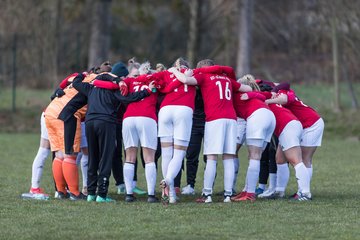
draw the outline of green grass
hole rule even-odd
[[[359,238],[360,215],[359,198],[360,166],[358,162],[360,153],[359,143],[356,139],[324,138],[323,147],[319,148],[315,156],[312,190],[314,198],[313,202],[293,202],[286,200],[273,201],[259,200],[254,203],[236,203],[224,204],[221,197],[215,197],[215,203],[207,205],[197,204],[193,201],[197,196],[182,198],[178,204],[165,207],[160,204],[146,204],[146,197],[140,197],[138,202],[128,204],[124,202],[123,196],[117,195],[112,180],[109,194],[118,201],[114,204],[103,204],[54,200],[44,201],[24,200],[19,197],[21,193],[29,191],[31,176],[31,165],[37,150],[39,138],[38,134],[11,134],[1,133],[0,138],[0,239],[355,239]],[[46,191],[52,194],[53,187],[50,160],[47,160],[41,185]],[[239,176],[238,188],[243,185],[247,163],[245,150],[241,149],[241,172]],[[214,192],[221,192],[223,183],[222,164],[219,164]],[[198,194],[202,186],[203,164],[201,160],[196,187]],[[144,171],[140,166],[138,171],[140,187],[145,188]],[[296,189],[293,170],[287,194],[293,193]]]
[[[123,196],[117,195],[112,180],[109,195],[119,201],[114,204],[103,204],[51,200],[47,201],[21,200],[20,194],[29,190],[31,178],[31,167],[39,142],[39,119],[41,111],[48,104],[51,90],[17,89],[17,110],[14,114],[11,110],[11,90],[0,88],[0,239],[166,239],[332,239],[359,239],[360,214],[359,199],[360,165],[358,161],[360,153],[359,143],[360,129],[360,113],[350,109],[351,103],[347,89],[343,86],[341,104],[344,110],[341,114],[331,111],[333,90],[330,86],[312,85],[293,85],[294,88],[303,101],[318,110],[323,117],[326,123],[323,145],[316,153],[314,163],[314,175],[312,187],[314,201],[307,203],[299,203],[287,201],[269,201],[259,200],[254,203],[239,203],[223,204],[221,195],[214,198],[215,203],[208,205],[200,205],[193,202],[196,197],[182,197],[179,204],[166,207],[159,204],[148,205],[145,197],[139,197],[138,203],[126,204]],[[53,194],[53,182],[51,174],[51,161],[47,160],[41,185],[46,191]],[[243,186],[247,165],[245,149],[241,149],[241,168],[238,180],[238,190]],[[223,188],[223,175],[222,164],[219,164],[215,192],[221,192]],[[204,165],[201,160],[196,187],[197,194],[201,191]],[[144,170],[140,167],[138,171],[140,187],[145,189]],[[296,189],[293,170],[287,194],[292,194]],[[360,84],[355,84],[355,90],[358,96],[360,92]],[[157,173],[159,181],[161,171]]]

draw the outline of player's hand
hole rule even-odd
[[[63,96],[64,94],[65,96],[65,91],[64,93],[63,89],[60,88],[56,90],[55,95],[55,96],[59,98]]]
[[[243,95],[242,93],[240,99],[243,100],[248,100],[249,98],[248,94],[247,93],[243,93]]]
[[[152,91],[150,92],[156,92],[155,81],[151,81],[148,86],[150,87],[148,88]]]
[[[177,72],[175,71],[179,71],[175,68],[177,67],[172,67],[167,70],[168,71],[172,73]]]
[[[128,94],[128,88],[125,82],[124,81],[120,81],[119,84],[119,89],[122,95],[125,96]]]
[[[184,76],[191,77],[193,76],[193,70],[191,69],[186,69],[188,70],[185,70],[184,74],[186,75]]]

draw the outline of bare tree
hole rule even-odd
[[[100,65],[100,63],[108,59],[109,55],[110,46],[110,42],[111,36],[110,37],[111,16],[110,9],[112,0],[97,0],[95,1],[90,1],[90,4],[93,4],[93,11],[91,15],[91,32],[89,49],[89,53],[88,66],[89,68]]]
[[[337,112],[341,111],[340,110],[340,98],[339,79],[339,63],[338,44],[337,24],[337,21],[335,17],[333,17],[332,22],[332,45],[333,59],[333,63],[334,71],[333,69],[334,87],[334,110]]]
[[[189,62],[193,67],[194,65],[196,60],[198,48],[199,48],[199,19],[201,19],[201,12],[202,0],[194,0],[189,2],[190,15],[189,34],[187,44],[187,57]]]
[[[252,32],[252,19],[254,4],[254,0],[242,0],[239,5],[239,10],[240,16],[238,36],[239,46],[238,44],[237,65],[236,72],[239,77],[250,72],[251,54],[251,45],[252,40],[251,36]]]

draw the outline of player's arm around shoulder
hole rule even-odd
[[[198,83],[196,79],[193,75],[193,73],[191,69],[188,69],[183,72],[185,73],[180,72],[177,68],[173,67],[171,68],[169,68],[168,71],[174,74],[179,81],[185,84],[190,85],[198,85]]]

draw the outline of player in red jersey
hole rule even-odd
[[[127,194],[125,201],[130,202],[135,200],[132,189],[134,174],[135,164],[137,156],[137,150],[140,142],[145,163],[145,173],[148,190],[148,202],[152,203],[157,201],[155,194],[156,177],[155,154],[157,147],[157,120],[156,111],[157,93],[155,93],[150,96],[140,101],[131,103],[128,105],[123,118],[123,126],[122,130],[123,138],[126,154],[126,161],[124,165],[124,178]],[[148,88],[147,81],[147,74],[151,73],[150,68],[150,63],[144,63],[140,68],[142,69],[147,68],[146,73],[136,78],[127,78],[123,81],[128,85],[129,93],[141,91]]]
[[[318,146],[321,146],[321,144],[324,128],[324,121],[320,116],[314,109],[307,105],[302,102],[296,95],[294,90],[279,90],[277,96],[270,101],[276,103],[281,104],[288,109],[298,118],[302,125],[303,129],[300,145],[301,147],[303,161],[308,171],[311,181],[313,173],[312,160],[315,152]],[[297,198],[299,194],[297,193],[292,196]]]
[[[246,177],[246,185],[243,192],[233,197],[232,200],[237,201],[244,201],[248,200],[255,201],[255,192],[257,181],[258,183],[260,168],[260,163],[261,155],[266,146],[270,142],[275,126],[275,116],[264,101],[265,101],[265,96],[260,93],[260,88],[256,83],[254,77],[250,75],[246,75],[238,80],[243,84],[246,84],[252,87],[253,92],[243,93],[238,92],[234,94],[234,106],[238,117],[246,120],[246,129],[244,133],[246,137],[246,143],[249,154],[249,164]],[[241,147],[242,143],[241,141],[237,150]],[[239,138],[243,138],[241,135]]]
[[[267,198],[283,198],[285,195],[285,190],[289,177],[289,172],[287,162],[294,166],[299,192],[299,197],[297,200],[303,201],[307,200],[311,200],[310,185],[310,177],[302,159],[300,144],[302,132],[303,131],[301,123],[291,111],[279,104],[273,103],[275,101],[271,97],[276,95],[264,91],[264,95],[268,98],[266,101],[274,114],[276,119],[276,125],[274,133],[279,139],[279,143],[276,155],[277,169],[277,185],[274,193],[262,194]]]
[[[158,82],[162,82],[166,85],[178,83],[178,87],[166,93],[160,107],[158,123],[159,127],[158,134],[160,138],[162,155],[162,171],[164,179],[161,181],[160,185],[162,189],[163,201],[172,203],[176,203],[176,195],[174,185],[174,180],[181,168],[183,159],[185,157],[187,148],[190,140],[194,102],[196,91],[194,86],[189,86],[178,81],[175,75],[167,70],[166,70],[152,74],[151,78]],[[181,71],[188,68],[188,64],[184,59],[180,58],[175,61],[174,66]],[[168,193],[167,188],[169,185],[170,192]],[[158,90],[163,91],[163,87]]]
[[[190,72],[181,73],[174,68],[170,70],[185,84],[196,85],[200,87],[204,102],[204,109],[206,117],[204,136],[204,154],[208,156],[204,176],[204,186],[202,196],[197,202],[211,203],[212,199],[213,183],[216,175],[217,155],[222,155],[224,167],[224,202],[231,202],[230,198],[232,191],[234,176],[234,157],[236,150],[236,114],[233,105],[233,101],[232,97],[233,91],[251,91],[251,87],[235,82],[235,74],[232,68],[221,66],[214,66],[213,60],[206,59],[199,62],[192,77]]]

